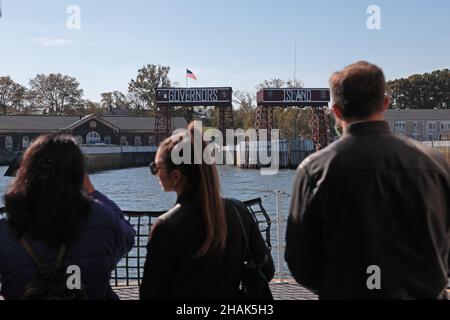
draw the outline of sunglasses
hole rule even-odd
[[[156,175],[157,174],[159,170],[164,170],[168,168],[159,168],[155,165],[157,164],[153,162],[151,163],[150,163],[149,167],[152,174],[152,175]]]

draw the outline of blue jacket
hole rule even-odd
[[[75,243],[68,247],[64,262],[65,267],[72,265],[80,266],[82,282],[89,300],[119,299],[112,290],[110,284],[111,273],[123,256],[129,252],[134,244],[135,230],[124,218],[122,211],[110,200],[98,191],[91,194],[93,201],[91,208],[91,212],[87,221],[84,225]],[[1,295],[7,300],[20,299],[27,284],[34,280],[37,270],[32,260],[19,243],[5,219],[0,219],[0,259]],[[56,250],[49,248],[40,242],[27,239],[37,254],[46,262],[53,262],[56,258]]]

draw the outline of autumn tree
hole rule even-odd
[[[423,109],[446,108],[450,107],[450,70],[444,69],[422,74],[416,74],[406,78],[398,79],[387,82],[387,92],[392,98],[392,107],[402,109],[408,108],[413,109]]]
[[[256,114],[256,100],[255,95],[248,92],[242,91],[235,91],[234,93],[233,102],[235,106],[234,115],[234,120],[236,128],[241,128],[245,130],[250,128],[254,128],[255,124]]]
[[[23,106],[25,98],[26,92],[26,88],[23,86],[15,82],[8,76],[3,76],[5,77],[0,77],[0,113],[3,115],[8,115],[12,113],[17,112]]]
[[[138,70],[138,74],[136,78],[130,81],[129,86],[129,93],[134,95],[142,101],[145,102],[146,109],[150,111],[150,115],[155,115],[157,106],[156,105],[156,89],[164,87],[171,87],[172,85],[168,75],[171,67],[151,64],[147,65]]]
[[[85,115],[92,114],[94,114],[98,116],[102,116],[102,115],[105,110],[101,105],[100,103],[89,100],[85,100],[83,104],[83,110]]]
[[[106,92],[101,94],[101,101],[100,103],[103,109],[113,112],[115,110],[126,110],[130,109],[131,104],[123,93],[119,91],[114,91],[112,92]]]
[[[88,100],[83,100],[81,104],[78,104],[72,108],[66,110],[65,115],[80,116],[84,116],[92,114],[94,114],[97,116],[102,116],[105,110],[101,105],[100,103],[87,99]]]
[[[263,82],[256,86],[256,90],[258,91],[265,88],[281,88],[285,87],[292,88],[303,88],[304,86],[303,82],[300,81],[296,79],[288,79],[287,81],[277,78],[272,78],[274,79],[262,81]]]
[[[30,80],[30,90],[31,96],[35,103],[41,107],[44,111],[46,113],[53,115],[63,115],[69,113],[71,113],[69,109],[74,109],[82,103],[83,90],[79,88],[79,83],[75,78],[57,73],[59,74],[51,74],[47,75],[41,74],[37,75],[34,79]]]

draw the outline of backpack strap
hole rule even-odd
[[[58,268],[62,267],[62,265],[66,251],[66,247],[65,245],[61,245],[57,255],[57,260],[56,258],[55,263]]]
[[[34,263],[35,263],[39,270],[45,270],[48,266],[42,262],[41,258],[38,256],[32,248],[28,241],[26,241],[23,237],[18,241],[32,259]],[[62,264],[66,250],[66,246],[62,244],[58,252],[57,257],[54,263],[55,267],[59,269],[62,265]]]

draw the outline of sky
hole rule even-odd
[[[450,67],[450,0],[425,0],[280,0],[276,1],[234,0],[224,1],[208,0],[130,0],[126,1],[86,0],[1,0],[0,32],[0,75],[9,75],[16,81],[28,87],[29,80],[38,74],[61,73],[76,77],[87,99],[99,101],[101,92],[118,90],[126,93],[130,79],[136,77],[138,69],[149,63],[171,66],[170,79],[182,86],[186,85],[186,67],[194,72],[199,80],[189,80],[188,86],[231,86],[235,90],[255,92],[255,86],[267,79],[277,78],[286,79],[295,77],[311,88],[328,87],[329,75],[354,61],[365,60],[376,64],[384,69],[388,80]],[[380,9],[380,29],[368,29],[367,20],[373,21],[373,11],[368,13],[368,7],[375,5]],[[296,69],[294,73],[295,41],[296,45]]]

